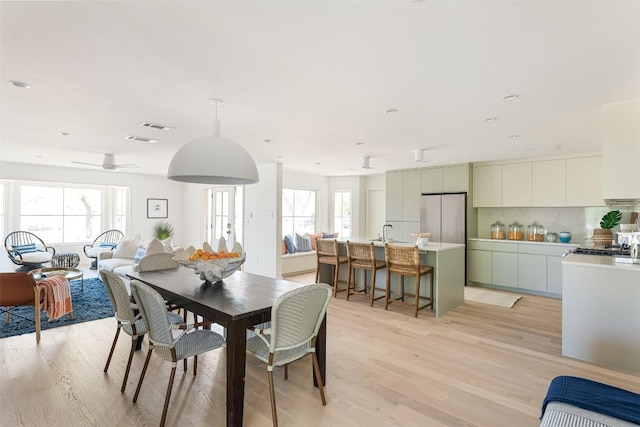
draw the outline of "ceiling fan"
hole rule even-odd
[[[102,169],[110,171],[117,171],[121,169],[128,168],[137,168],[140,166],[133,164],[117,164],[115,160],[115,156],[112,154],[104,154],[103,164],[85,163],[87,162],[72,161],[72,163],[101,167]]]

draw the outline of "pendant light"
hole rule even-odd
[[[173,157],[168,168],[167,178],[172,180],[193,183],[229,185],[240,185],[257,183],[259,179],[257,168],[253,159],[246,149],[239,144],[229,139],[220,137],[219,134],[218,105],[222,105],[223,101],[213,98],[210,102],[215,105],[216,111],[213,127],[213,136],[202,137],[189,142],[180,148]]]
[[[414,161],[417,162],[423,162],[424,160],[424,151],[420,149],[414,151]]]
[[[365,156],[363,157],[362,158],[362,168],[365,169],[372,169],[372,167],[370,165],[370,158],[369,156]]]

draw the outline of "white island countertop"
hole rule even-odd
[[[619,270],[635,271],[640,273],[640,264],[636,264],[616,262],[613,256],[586,255],[580,254],[576,254],[570,253],[563,259],[562,264],[589,267],[594,267]]]
[[[418,246],[420,252],[440,252],[459,248],[463,248],[467,245],[454,243],[430,242],[426,245],[422,246]],[[381,240],[359,237],[350,237],[348,238],[338,238],[337,241],[344,244],[347,240],[354,243],[369,243],[373,242],[374,246],[383,248],[384,244]],[[402,246],[411,247],[415,246],[415,242],[393,241],[390,244],[397,246]]]

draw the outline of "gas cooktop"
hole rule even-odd
[[[629,256],[631,251],[627,248],[615,247],[577,247],[572,253],[578,254],[589,255],[612,256]]]

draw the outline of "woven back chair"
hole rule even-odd
[[[385,244],[385,256],[387,264],[387,273],[385,299],[385,310],[387,310],[390,303],[399,302],[413,305],[414,309],[414,316],[418,317],[418,311],[429,306],[433,309],[434,292],[433,267],[424,265],[420,265],[420,254],[417,246],[396,246]],[[401,282],[400,297],[393,299],[391,298],[391,274],[400,274]],[[429,297],[420,296],[420,280],[422,276],[427,274],[430,276],[430,290]],[[415,281],[415,290],[414,294],[406,293],[404,283],[404,276],[414,277]],[[409,295],[414,297],[413,303],[409,303],[405,302],[405,295]],[[420,306],[420,300],[428,300],[427,305]]]
[[[278,426],[275,397],[273,373],[273,368],[279,366],[285,366],[311,353],[314,373],[323,406],[326,405],[326,401],[315,348],[318,331],[324,318],[332,293],[332,288],[326,284],[311,284],[294,289],[280,296],[273,305],[271,317],[271,327],[267,329],[255,329],[256,335],[247,340],[247,350],[267,364],[267,371],[270,393],[273,423],[274,427]]]
[[[141,258],[139,262],[134,270],[140,272],[155,271],[179,268],[180,264],[173,260],[173,253],[156,253],[147,255]]]
[[[376,271],[386,267],[386,262],[383,260],[376,260],[374,243],[356,243],[347,241],[347,255],[349,267],[349,271],[347,285],[347,301],[354,294],[366,294],[367,290],[366,279],[366,274],[369,270],[370,278],[370,283],[369,287],[370,297],[370,305],[373,306],[374,301],[385,297],[383,295],[376,298],[375,295],[376,288],[375,287]],[[355,269],[364,270],[365,276],[365,284],[362,292],[355,291]],[[385,289],[379,289],[381,292]]]
[[[93,259],[90,269],[97,269],[97,260],[100,253],[112,250],[116,247],[117,243],[125,236],[120,230],[113,229],[104,232],[94,239],[92,243],[84,246],[83,251],[87,257]]]
[[[10,259],[14,264],[18,266],[18,271],[28,271],[42,267],[43,264],[50,262],[53,256],[56,253],[55,248],[49,246],[38,236],[30,232],[24,231],[16,231],[8,234],[5,239],[5,248]]]
[[[145,362],[132,403],[137,402],[142,383],[153,351],[164,360],[171,362],[172,367],[164,404],[160,427],[165,425],[166,417],[176,370],[177,362],[194,356],[194,377],[197,372],[197,355],[209,351],[222,347],[226,341],[222,335],[207,329],[194,329],[204,324],[183,325],[177,326],[171,324],[164,299],[157,291],[137,280],[132,280],[131,289],[141,314],[148,328],[149,348]],[[176,338],[172,332],[176,329],[184,329]]]
[[[40,321],[42,305],[42,301],[44,297],[44,289],[37,285],[33,275],[27,272],[10,272],[6,273],[0,273],[0,307],[4,307],[5,311],[5,324],[11,322],[11,309],[14,307],[34,305],[34,319],[26,319],[31,321],[35,320],[36,342],[39,343],[40,339],[41,324]],[[16,314],[13,315],[20,317]]]
[[[317,267],[316,269],[315,282],[318,283],[320,270],[322,265],[331,265],[333,270],[333,280],[334,296],[337,296],[338,292],[346,289],[338,290],[340,264],[348,263],[347,256],[339,256],[339,249],[337,240],[328,240],[318,239],[316,243]],[[343,281],[341,282],[345,283],[347,282]]]

